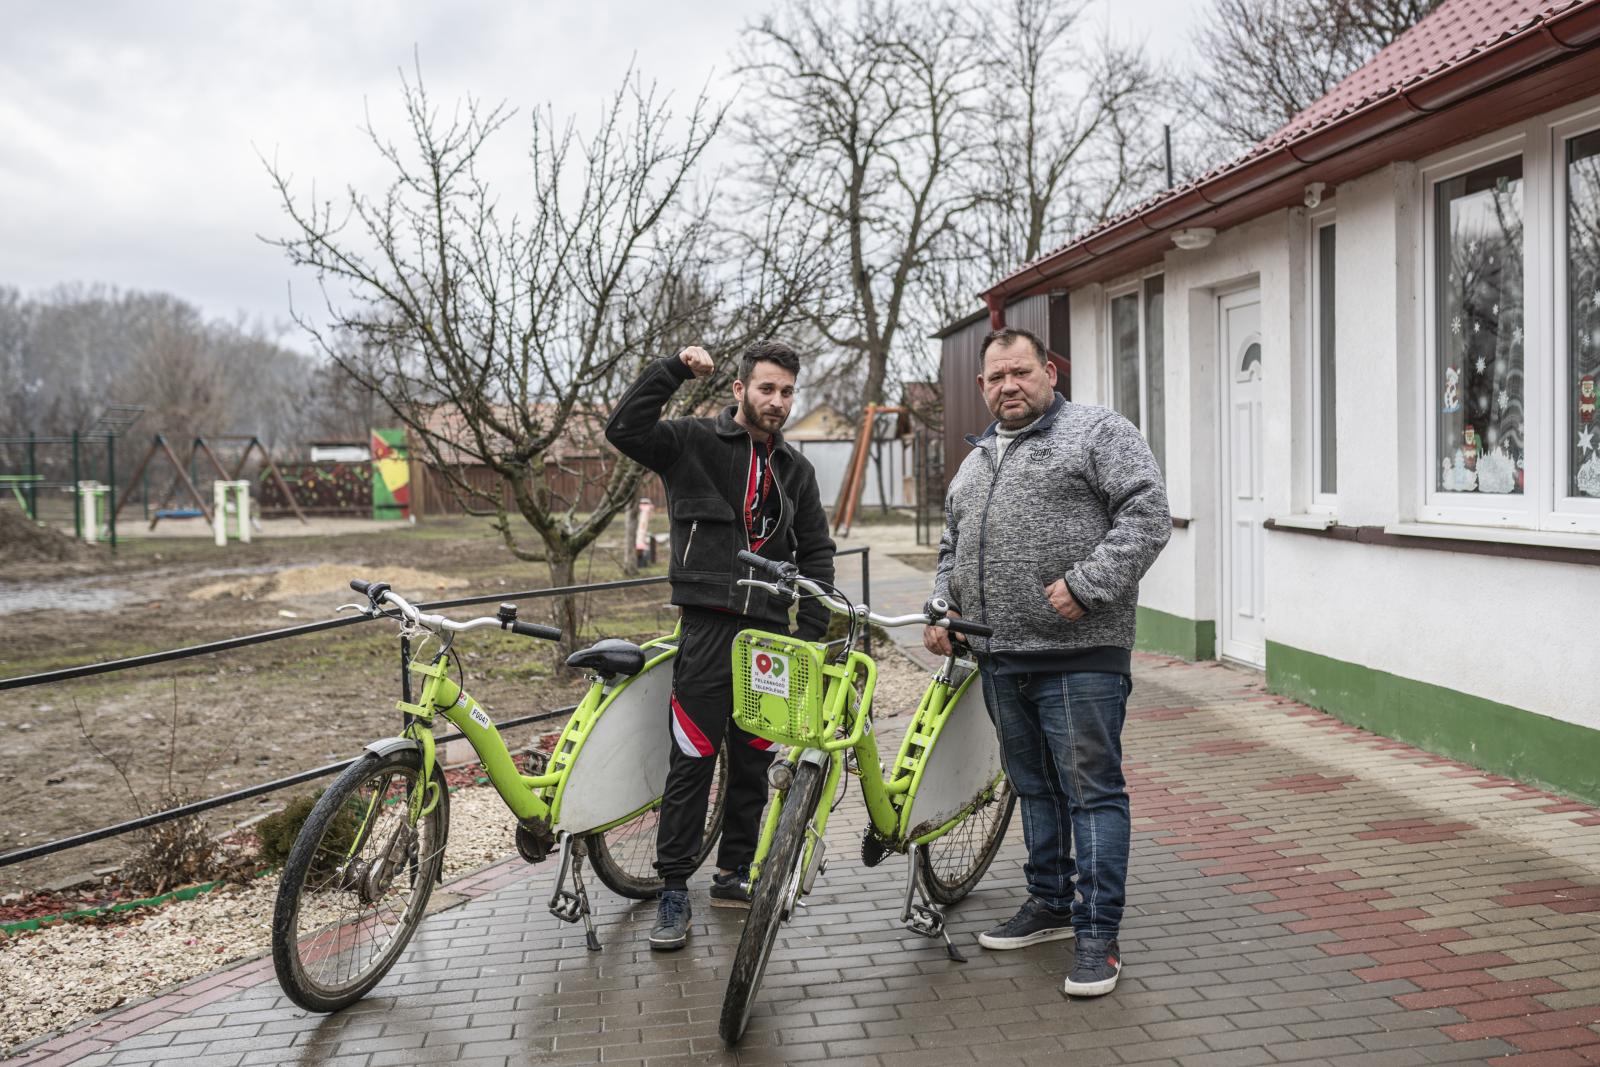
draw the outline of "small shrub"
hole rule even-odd
[[[285,862],[294,843],[315,805],[325,790],[319,790],[314,793],[301,795],[292,800],[281,810],[260,820],[254,827],[260,842],[258,861],[265,866],[280,867]],[[354,840],[363,814],[351,803],[335,816],[329,835],[324,838],[323,848],[319,854],[312,873],[327,873],[326,865],[346,850]]]
[[[211,881],[230,873],[231,859],[218,847],[199,816],[190,816],[159,824],[139,833],[137,849],[122,865],[121,874],[125,883],[133,889],[156,895],[186,884]],[[184,794],[169,794],[162,798],[161,810],[169,809],[197,799]]]
[[[320,791],[312,794],[303,794],[292,799],[283,809],[261,819],[254,827],[260,843],[258,859],[263,865],[275,867],[284,863],[294,842],[320,795]]]

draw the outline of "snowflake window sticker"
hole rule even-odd
[[[1484,357],[1480,355],[1475,359],[1475,370],[1477,374],[1484,374],[1486,366],[1486,361]]]
[[[1460,335],[1462,331],[1462,324],[1460,316],[1456,314],[1451,321],[1450,328],[1453,334]]]

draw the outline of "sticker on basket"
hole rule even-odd
[[[777,653],[757,652],[752,659],[751,668],[751,689],[756,692],[788,698],[790,694],[789,678],[790,672],[790,665],[788,657]]]
[[[469,715],[478,725],[486,729],[492,729],[493,725],[489,717],[477,706],[475,705],[470,708]]]

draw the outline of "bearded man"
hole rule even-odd
[[[1055,391],[1056,373],[1039,338],[1024,329],[991,331],[983,343],[978,385],[995,420],[973,444],[951,482],[933,592],[967,617],[994,628],[992,638],[974,639],[987,708],[997,730],[1006,774],[1021,801],[1029,895],[1014,916],[978,938],[985,948],[1006,951],[1049,940],[1075,939],[1075,956],[1063,990],[1073,996],[1102,996],[1115,988],[1122,964],[1117,937],[1124,909],[1130,837],[1130,808],[1122,768],[1121,736],[1129,693],[1139,582],[1171,535],[1171,520],[1161,472],[1138,428],[1109,408],[1070,403]],[[924,644],[939,655],[950,654],[948,630],[929,626]]]
[[[716,754],[727,739],[727,805],[710,899],[712,906],[749,907],[748,871],[758,840],[773,745],[732,725],[732,642],[742,629],[788,630],[789,603],[736,583],[757,576],[736,554],[747,549],[772,560],[795,563],[805,576],[830,583],[834,575],[834,550],[812,465],[779,435],[792,407],[801,358],[790,345],[766,340],[744,351],[730,406],[714,418],[662,419],[663,409],[683,382],[713,373],[715,361],[703,347],[694,346],[650,364],[617,405],[606,426],[606,437],[620,452],[661,475],[669,498],[671,599],[682,614],[669,717],[670,762],[660,813],[655,866],[665,882],[650,949],[676,950],[688,943],[691,915],[687,884],[700,853]],[[819,641],[827,630],[828,612],[812,599],[799,602],[796,637]]]

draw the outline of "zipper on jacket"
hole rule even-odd
[[[1014,451],[1020,442],[1020,438],[1013,440],[1001,455],[997,461],[993,461],[993,472],[980,523],[980,532],[978,558],[978,580],[981,620],[984,624],[988,624],[987,614],[986,587],[984,578],[987,520],[994,493],[997,486],[1005,455]]]
[[[694,520],[691,525],[691,529],[689,537],[686,542],[680,566],[686,567],[688,562],[690,549],[692,546],[693,537],[698,528],[699,520]]]
[[[753,472],[755,442],[752,436],[749,440],[750,449],[747,459],[747,470],[741,489],[741,520],[740,525],[743,531],[745,551],[752,551],[749,533],[749,517],[747,496]],[[742,614],[748,617],[750,610],[750,599],[754,589],[747,586]],[[747,567],[747,578],[752,579],[756,578],[753,567]]]

